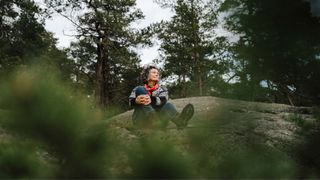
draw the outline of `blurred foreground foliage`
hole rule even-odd
[[[227,137],[221,137],[216,129],[209,128],[191,131],[187,135],[187,141],[182,141],[178,138],[169,138],[175,136],[185,135],[184,131],[174,131],[175,135],[170,131],[151,130],[141,136],[137,135],[132,139],[128,137],[120,137],[115,128],[108,125],[108,121],[104,120],[107,113],[95,108],[93,103],[89,101],[87,97],[75,92],[64,83],[60,81],[54,73],[45,66],[31,68],[23,68],[10,75],[7,79],[1,79],[0,92],[0,178],[88,178],[92,179],[99,178],[297,178],[301,177],[300,169],[291,158],[249,137],[244,142],[230,142]],[[222,121],[213,121],[208,118],[208,127],[217,127],[223,129],[219,124],[230,119],[222,110],[212,119],[218,119]],[[301,150],[302,157],[308,156],[312,159],[311,153]],[[302,177],[317,177],[313,171]],[[307,142],[308,148],[311,142]]]
[[[1,127],[5,129],[3,134],[8,134],[9,138],[1,138],[1,142],[9,141],[28,142],[27,144],[23,143],[15,144],[13,153],[24,155],[24,158],[9,158],[9,162],[3,159],[2,165],[7,167],[6,163],[10,163],[12,168],[7,171],[1,168],[2,173],[4,178],[12,178],[17,172],[10,172],[13,168],[21,171],[19,178],[43,177],[60,178],[104,178],[107,174],[105,170],[108,146],[110,145],[104,129],[99,123],[102,113],[97,110],[90,108],[89,103],[79,94],[72,92],[64,86],[56,79],[54,74],[47,70],[44,71],[37,68],[31,69],[23,69],[10,76],[9,81],[2,81],[1,86]],[[33,166],[35,159],[29,159],[33,154],[37,154],[39,160],[40,156],[46,160],[42,163],[41,168],[46,167],[48,172],[42,175],[43,171],[39,171],[38,166]],[[10,156],[4,148],[0,157]]]

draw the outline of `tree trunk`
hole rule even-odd
[[[182,96],[183,92],[183,84],[181,82],[181,75],[178,75],[178,84],[177,84],[179,88],[179,96],[182,97],[184,96]]]
[[[95,92],[95,97],[97,105],[104,109],[106,108],[106,107],[109,103],[109,99],[108,94],[109,96],[108,85],[108,73],[109,67],[108,58],[105,52],[107,46],[105,41],[108,36],[102,30],[102,29],[101,25],[99,21],[95,21],[95,30],[98,35],[96,44],[97,46],[97,58],[96,71]],[[97,16],[98,10],[96,6],[92,4],[92,1],[89,1],[89,6],[93,9]]]
[[[252,80],[250,83],[251,93],[250,97],[250,101],[254,101],[255,93],[255,81]]]
[[[200,53],[196,52],[196,56],[197,68],[198,79],[199,95],[202,96],[203,94],[203,88],[202,88],[203,86],[201,72],[201,67],[199,54]]]
[[[104,88],[105,90],[104,81],[105,77],[104,76],[104,65],[105,65],[103,57],[103,47],[101,43],[101,38],[98,39],[97,48],[97,56],[96,71],[95,90],[95,97],[97,105],[104,107],[105,105],[105,93]]]
[[[103,96],[104,94],[103,101],[104,99],[103,107],[108,107],[106,106],[110,105],[110,89],[109,84],[110,86],[109,81],[109,66],[110,66],[108,61],[108,57],[106,55],[103,62],[104,62],[104,69],[103,73],[104,81],[103,92],[104,90]]]
[[[287,93],[287,97],[289,102],[291,106],[295,106],[295,104],[293,102],[292,98],[291,98],[289,93]]]
[[[201,72],[201,64],[199,52],[199,47],[198,34],[199,32],[197,27],[196,26],[196,17],[194,9],[194,2],[195,1],[191,0],[191,7],[192,13],[194,17],[192,18],[194,41],[194,56],[196,67],[196,74],[199,91],[199,95],[201,96],[203,95],[203,91],[202,86],[203,86]]]
[[[184,73],[183,78],[183,86],[182,97],[186,97],[186,76]]]

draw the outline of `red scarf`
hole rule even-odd
[[[144,87],[147,91],[149,96],[151,95],[154,90],[158,89],[159,86],[158,83],[153,86],[154,87],[149,88],[147,84],[144,85]]]

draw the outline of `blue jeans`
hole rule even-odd
[[[157,117],[158,116],[157,120],[162,121],[160,122],[161,126],[167,126],[168,122],[172,119],[177,115],[177,111],[174,105],[168,102],[163,105],[164,106],[158,107],[154,107],[150,104],[151,105],[135,105],[133,114],[132,118],[134,125],[147,123],[149,122],[145,122],[151,120],[147,117],[149,117],[150,113],[156,113]],[[143,86],[139,86],[136,90],[135,92],[137,97],[140,95],[149,95]]]

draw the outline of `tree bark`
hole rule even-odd
[[[196,75],[198,83],[199,93],[200,97],[201,96],[203,95],[203,91],[202,86],[203,86],[201,72],[201,64],[199,52],[199,47],[198,34],[199,32],[197,27],[196,26],[196,18],[194,8],[194,0],[191,0],[191,6],[192,14],[195,16],[192,19],[193,30],[194,38],[194,56],[196,67]]]
[[[102,41],[101,38],[98,38],[97,49],[97,55],[96,72],[95,90],[95,98],[98,105],[103,107],[105,105],[104,82],[104,66],[103,51],[103,47],[101,41]]]
[[[187,89],[186,84],[186,76],[184,73],[183,78],[183,84],[182,97],[186,97],[187,92],[186,94],[186,87]]]

